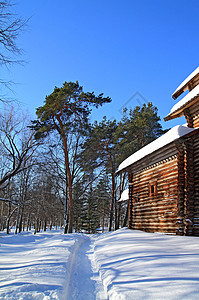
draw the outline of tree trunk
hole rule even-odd
[[[68,228],[68,213],[67,208],[68,210],[67,203],[68,199],[67,194],[67,185],[66,188],[66,192],[64,206],[64,234],[67,234]],[[67,183],[67,179],[66,177],[66,181]]]
[[[127,204],[125,217],[123,223],[122,227],[126,227],[127,226],[128,218],[129,205]]]
[[[47,222],[45,217],[44,224],[44,232],[46,232],[47,226]]]
[[[11,203],[9,203],[9,209],[7,218],[6,223],[7,230],[7,234],[9,234],[10,220],[14,212],[16,211],[17,207],[12,210],[14,211],[11,211],[12,205],[11,207]]]
[[[30,227],[30,214],[29,212],[27,219],[27,227],[26,231],[28,231]]]
[[[52,230],[52,219],[50,222],[50,228],[48,229]]]
[[[38,233],[40,231],[39,228],[39,220],[36,216],[34,226],[34,234]]]
[[[8,216],[6,224],[6,233],[9,234],[9,228],[10,224],[9,226],[10,222],[10,218]]]
[[[22,230],[23,216],[21,212],[19,223],[19,229],[18,227],[19,231],[18,230],[19,234]]]
[[[102,233],[104,233],[104,226],[105,228],[104,219],[104,215],[103,213],[102,222]]]
[[[60,116],[57,116],[57,120],[58,120],[60,126],[64,149],[65,161],[65,166],[67,175],[68,187],[68,203],[69,201],[68,212],[69,217],[68,220],[69,224],[68,227],[68,233],[72,233],[73,227],[73,208],[72,189],[72,179],[70,167],[69,162],[68,147],[67,143],[67,139],[64,131],[64,127],[60,118]]]
[[[3,215],[4,207],[4,203],[2,200],[1,209],[1,214],[0,227],[0,231],[3,231],[4,229]]]
[[[29,225],[29,229],[31,232],[32,226],[32,220],[30,218]]]
[[[115,216],[115,230],[119,229],[118,218],[118,209],[115,195],[115,191],[114,194],[114,202]]]
[[[68,233],[72,233],[73,227],[73,210],[72,195],[72,179],[70,175],[68,179],[69,195],[69,224]]]
[[[117,228],[115,229],[119,229],[120,224],[121,210],[121,205],[119,202],[118,208],[117,221]]]
[[[124,172],[120,175],[120,190],[119,197],[120,199],[124,188],[125,177],[126,175],[126,171]],[[121,205],[119,202],[118,211],[118,217],[117,221],[118,227],[117,229],[119,229],[121,214]],[[128,210],[127,212],[127,218],[128,220]],[[125,220],[126,218],[126,214],[124,219]],[[127,222],[127,220],[125,221]],[[123,225],[122,227],[124,227]]]
[[[111,199],[110,214],[110,221],[109,226],[109,230],[110,232],[112,228],[113,216],[114,205],[115,195],[115,177],[113,171],[111,175],[112,179],[112,184]]]
[[[37,224],[36,220],[35,218],[34,225],[34,234],[38,233],[37,232],[37,228],[36,230]]]
[[[17,215],[16,222],[15,234],[17,234],[19,225],[19,221],[20,211],[20,202],[18,205]]]
[[[22,230],[23,216],[23,214],[24,208],[22,207],[20,215],[19,224],[19,234]]]

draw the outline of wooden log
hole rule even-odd
[[[128,206],[129,210],[128,219],[128,228],[131,229],[132,229],[133,225],[132,227],[133,221],[132,217],[133,215],[133,182],[132,184],[133,180],[133,176],[132,174],[128,174],[129,186],[129,201]]]

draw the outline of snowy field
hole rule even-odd
[[[18,299],[22,300],[39,299],[47,300],[51,299],[82,300],[99,299],[103,300],[108,299],[114,300],[135,299],[199,299],[199,237],[182,237],[167,235],[146,233],[139,231],[133,231],[125,229],[121,229],[115,232],[98,235],[91,235],[77,234],[65,235],[56,230],[39,233],[35,235],[31,232],[25,232],[19,235],[0,233],[0,299]]]

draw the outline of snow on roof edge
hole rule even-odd
[[[166,119],[171,115],[179,110],[184,106],[190,102],[198,96],[199,96],[199,85],[198,85],[183,98],[177,103],[174,105],[170,111],[170,113],[164,118]]]
[[[150,154],[176,140],[183,136],[187,135],[188,134],[193,131],[197,130],[197,128],[188,128],[187,126],[183,125],[177,125],[171,129],[166,133],[141,149],[134,153],[122,162],[119,166],[116,172],[118,173],[119,172],[138,161]]]
[[[129,199],[129,189],[128,188],[124,190],[121,195],[120,199],[117,201],[120,202],[125,201]]]
[[[178,97],[175,97],[175,94],[188,84],[190,80],[191,81],[198,73],[199,75],[199,67],[197,67],[185,80],[181,83],[173,93],[172,96],[172,98],[176,99]]]

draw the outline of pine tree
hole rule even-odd
[[[124,114],[123,118],[119,124],[117,130],[116,134],[119,141],[118,145],[117,150],[120,155],[117,156],[118,160],[117,162],[118,164],[132,154],[140,149],[160,136],[167,131],[162,130],[162,127],[160,123],[160,118],[158,115],[158,109],[150,102],[147,104],[143,104],[143,107],[137,106],[132,110],[128,111],[127,109],[124,109]]]
[[[108,223],[110,212],[110,205],[111,193],[111,189],[110,185],[109,176],[106,174],[104,174],[99,180],[95,189],[95,196],[97,200],[97,209],[100,220],[100,225],[102,229],[102,232],[104,232],[106,227],[108,227]]]
[[[117,123],[115,120],[111,121],[107,120],[105,116],[102,121],[98,123],[96,122],[93,124],[92,129],[88,138],[83,147],[84,149],[82,156],[86,162],[90,165],[97,167],[104,166],[111,176],[111,190],[110,213],[110,218],[109,231],[111,231],[113,223],[114,207],[116,211],[115,194],[115,183],[116,161],[116,154],[117,156],[116,147],[118,141],[116,138],[115,133],[117,129]]]
[[[94,92],[90,93],[89,92],[85,93],[79,83],[65,82],[61,88],[55,87],[54,91],[50,95],[46,97],[45,104],[37,109],[36,112],[38,120],[34,122],[34,129],[38,131],[34,137],[39,138],[44,137],[52,131],[56,131],[60,135],[63,146],[66,172],[67,176],[68,194],[69,227],[68,232],[72,234],[73,222],[73,203],[72,180],[72,174],[70,165],[69,146],[69,142],[68,137],[80,131],[83,135],[89,128],[89,120],[88,118],[91,111],[89,107],[93,106],[97,108],[102,105],[111,101],[110,97],[103,97],[103,93],[95,97]]]

